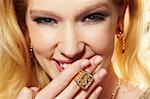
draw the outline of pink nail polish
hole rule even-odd
[[[101,60],[99,57],[94,60],[94,64],[96,65],[100,64]]]
[[[89,65],[89,61],[84,61],[80,63],[80,66],[83,68],[87,67]]]

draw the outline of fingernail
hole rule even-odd
[[[87,67],[89,65],[89,61],[82,61],[84,62],[80,62],[82,63],[80,64],[82,68]]]
[[[100,94],[100,93],[102,89],[103,88],[99,86],[96,90],[96,94]]]
[[[101,60],[100,57],[97,57],[94,61],[95,66],[96,65],[100,64]]]
[[[39,88],[37,87],[30,87],[30,89],[34,92],[38,92],[39,90]]]

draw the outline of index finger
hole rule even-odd
[[[56,97],[62,90],[63,92],[63,90],[71,81],[76,74],[90,64],[89,60],[85,59],[81,59],[69,65],[68,68],[67,68],[63,71],[61,72],[59,76],[50,83],[43,89],[37,94],[36,99],[50,99]]]

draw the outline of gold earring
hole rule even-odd
[[[121,43],[122,49],[121,53],[125,53],[125,44],[126,40],[125,35],[124,35],[122,30],[119,28],[118,27],[118,32],[115,34],[117,34],[117,38],[120,39]]]
[[[32,62],[34,56],[33,51],[33,47],[31,42],[30,45],[30,57]]]

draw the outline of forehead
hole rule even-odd
[[[53,13],[62,17],[72,18],[72,17],[80,15],[80,13],[84,12],[85,14],[86,10],[87,12],[90,11],[91,11],[98,8],[103,9],[109,9],[110,12],[116,13],[117,10],[115,8],[113,2],[112,4],[112,0],[28,0],[28,8],[29,12],[37,10],[43,10]]]
[[[37,9],[36,8],[44,10],[44,9],[46,10],[51,9],[55,11],[56,10],[63,11],[67,11],[65,12],[72,10],[72,11],[75,10],[77,11],[83,9],[87,7],[102,6],[112,7],[114,6],[112,2],[112,0],[28,0],[28,7],[33,9]]]

